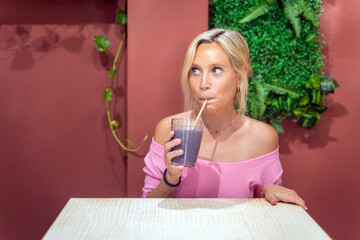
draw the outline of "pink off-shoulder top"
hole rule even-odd
[[[194,168],[184,168],[182,174],[182,179],[181,183],[176,189],[174,197],[179,198],[259,198],[264,197],[264,189],[267,185],[274,184],[281,184],[282,167],[279,158],[279,147],[275,150],[267,154],[254,158],[239,162],[217,162],[198,159]],[[145,163],[143,170],[146,174],[142,197],[146,197],[148,193],[155,189],[161,180],[165,169],[165,165],[163,157],[164,151],[164,147],[156,142],[152,139],[150,150],[144,159]]]

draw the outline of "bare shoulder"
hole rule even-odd
[[[261,121],[246,117],[249,128],[250,133],[252,145],[255,146],[258,152],[258,155],[263,155],[272,152],[277,149],[277,148],[279,144],[279,138],[278,134],[274,128],[270,125]]]
[[[188,117],[190,113],[188,112],[185,112],[181,113],[166,117],[159,121],[155,129],[154,138],[155,141],[160,144],[164,146],[165,144],[165,138],[169,133],[171,130],[171,119],[174,118]]]

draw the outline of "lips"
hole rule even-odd
[[[209,101],[215,98],[207,97],[203,97],[199,98],[200,101],[204,101],[207,100]]]

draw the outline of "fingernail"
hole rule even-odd
[[[183,169],[185,167],[183,166],[179,166],[180,169]]]

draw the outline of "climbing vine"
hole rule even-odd
[[[113,99],[114,80],[117,73],[117,63],[119,56],[121,52],[124,48],[124,42],[126,39],[126,33],[127,15],[125,10],[126,8],[126,1],[124,1],[123,9],[119,9],[116,15],[116,19],[120,26],[121,30],[122,36],[117,52],[113,61],[112,68],[111,70],[107,72],[108,77],[110,77],[110,82],[109,87],[105,89],[104,94],[105,103],[106,111],[109,127],[111,131],[114,138],[121,148],[127,151],[134,152],[138,151],[146,140],[148,135],[145,136],[141,145],[134,149],[132,142],[128,139],[124,139],[127,143],[126,145],[120,141],[116,133],[119,126],[119,122],[112,118],[109,106],[110,103]],[[109,57],[110,53],[109,52],[110,42],[108,38],[102,35],[96,35],[93,40],[96,49],[101,52],[105,52]]]

